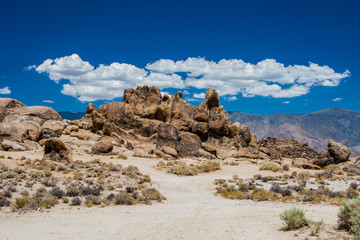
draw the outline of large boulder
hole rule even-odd
[[[195,134],[188,132],[184,132],[180,134],[179,135],[179,139],[176,143],[176,144],[175,148],[178,153],[179,156],[182,157],[194,156],[202,146],[200,137]]]
[[[94,153],[108,153],[112,151],[113,147],[113,145],[111,141],[106,140],[102,140],[98,142],[93,145],[92,148],[91,148]]]
[[[333,140],[328,140],[328,153],[330,157],[334,159],[334,163],[338,163],[348,161],[351,154],[351,150],[347,147],[341,143],[337,142],[336,142]]]
[[[11,115],[26,116],[41,119],[40,125],[41,125],[47,120],[56,120],[61,121],[62,119],[60,115],[53,109],[51,107],[39,106],[33,106],[29,107],[25,107],[19,108],[13,111],[12,111]]]
[[[0,140],[6,139],[7,140],[19,142],[21,142],[26,139],[27,139],[27,134],[26,130],[22,124],[17,122],[7,122],[5,123],[0,123]]]
[[[9,98],[0,98],[0,122],[2,122],[4,118],[14,110],[18,108],[25,107],[25,105],[17,100]]]
[[[164,147],[166,146],[168,147],[175,148],[178,140],[178,135],[179,133],[177,128],[170,124],[166,123],[162,123],[158,125],[157,131],[158,135],[156,144],[156,148],[161,150],[163,146]]]
[[[45,141],[44,154],[44,160],[50,160],[60,162],[72,162],[72,157],[70,149],[59,139],[57,138],[51,138]]]

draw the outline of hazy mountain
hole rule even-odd
[[[267,115],[260,115],[237,112],[230,112],[231,120],[240,122],[247,125],[251,128],[252,132],[256,134],[259,140],[270,136],[274,137],[292,139],[305,143],[309,143],[310,146],[317,150],[326,149],[327,139],[332,139],[343,143],[350,147],[354,153],[356,152],[360,152],[360,112],[346,109],[335,108],[331,108],[308,114],[284,114],[280,113]]]
[[[74,120],[79,119],[85,116],[85,113],[81,112],[73,112],[65,111],[62,111],[58,112],[63,119]]]

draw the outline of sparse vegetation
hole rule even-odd
[[[339,229],[341,229],[346,230],[352,234],[358,239],[360,239],[360,197],[357,197],[343,202],[341,207],[340,208],[338,216]]]
[[[303,227],[308,225],[308,220],[307,220],[303,211],[304,210],[299,209],[294,207],[295,208],[293,208],[286,210],[282,213],[280,215],[281,220],[284,221],[285,225],[283,229],[286,230],[295,230]]]
[[[260,170],[269,170],[275,172],[281,171],[283,169],[280,166],[274,163],[266,163],[262,165],[261,165],[259,169]]]

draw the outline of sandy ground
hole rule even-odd
[[[150,205],[120,206],[112,206],[103,208],[95,207],[91,208],[81,207],[57,207],[44,212],[29,212],[20,214],[7,211],[0,211],[0,239],[138,239],[279,239],[301,239],[296,232],[285,232],[280,230],[282,223],[278,214],[296,204],[232,200],[214,196],[213,180],[220,178],[230,179],[235,173],[242,178],[250,177],[259,172],[257,166],[242,161],[238,166],[223,166],[223,170],[191,177],[180,177],[168,174],[163,171],[157,171],[152,167],[160,160],[156,159],[131,158],[127,160],[112,160],[108,157],[99,157],[104,161],[111,161],[125,165],[136,165],[144,174],[149,174],[155,183],[155,187],[166,197],[167,201]],[[297,206],[305,210],[306,217],[314,221],[323,221],[332,228],[336,226],[337,220],[338,207],[326,205],[311,205],[297,204]],[[41,153],[16,153],[0,152],[6,156],[10,155],[14,157],[25,156],[32,158],[41,158]],[[96,157],[75,155],[73,159],[91,160]]]

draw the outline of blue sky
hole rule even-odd
[[[281,112],[288,113],[307,113],[326,108],[339,107],[360,111],[360,63],[359,59],[360,47],[360,1],[305,0],[301,1],[194,1],[87,1],[1,1],[0,7],[0,97],[16,98],[27,105],[43,105],[50,106],[59,111],[84,111],[89,100],[98,106],[110,101],[120,101],[123,88],[145,83],[161,87],[163,92],[174,93],[178,90],[187,91],[183,96],[195,105],[199,104],[207,87],[215,87],[221,95],[221,103],[227,110],[261,114]]]

